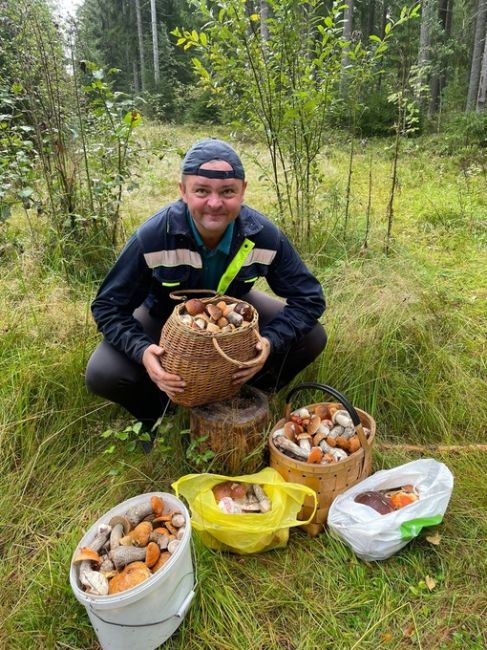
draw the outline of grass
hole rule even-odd
[[[332,224],[339,219],[346,178],[347,151],[337,143],[322,158],[324,177],[319,189],[321,210],[309,261],[324,285],[329,305],[324,321],[330,339],[326,352],[301,378],[322,381],[341,389],[356,405],[376,417],[379,443],[486,443],[485,336],[485,181],[480,173],[465,174],[457,159],[430,151],[428,141],[408,142],[401,159],[392,255],[385,257],[382,252],[390,165],[387,143],[371,140],[355,159],[351,230],[346,241]],[[13,223],[14,235],[23,242],[24,253],[1,265],[0,322],[0,543],[1,554],[0,649],[27,650],[31,648],[93,650],[99,647],[83,607],[75,599],[67,582],[71,553],[82,535],[98,516],[125,498],[150,490],[170,491],[171,482],[194,468],[185,458],[184,438],[178,434],[188,426],[187,413],[178,412],[164,438],[169,450],[160,445],[149,455],[128,451],[120,441],[114,454],[104,454],[108,442],[99,435],[106,429],[122,430],[131,421],[119,409],[87,394],[82,380],[86,361],[98,338],[88,310],[95,284],[67,285],[58,273],[43,264],[42,226],[34,243],[20,216]],[[218,650],[404,649],[479,650],[486,647],[487,575],[486,454],[457,452],[432,455],[449,466],[455,477],[455,489],[443,524],[435,528],[442,538],[437,546],[427,542],[427,530],[392,559],[381,563],[360,562],[350,550],[326,532],[313,540],[297,529],[291,531],[289,547],[246,558],[208,550],[194,535],[198,582],[197,598],[180,628],[164,647]],[[123,207],[127,234],[150,213],[175,196],[180,151],[205,131],[148,125],[141,137],[169,151],[140,170],[140,187],[126,197]],[[249,174],[248,203],[266,212],[274,209],[251,156],[265,153],[257,142],[240,145]],[[360,251],[370,156],[374,162],[372,226],[368,250]],[[373,469],[394,467],[420,455],[376,448]],[[274,422],[282,416],[282,395],[271,407]],[[303,392],[298,399],[303,404],[316,401],[316,394]],[[425,581],[427,575],[436,583],[430,591]]]

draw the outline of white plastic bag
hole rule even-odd
[[[333,501],[328,514],[328,524],[330,531],[348,544],[358,557],[364,560],[380,560],[387,559],[403,547],[425,527],[435,525],[441,522],[450,499],[453,487],[453,475],[446,465],[432,459],[420,459],[391,469],[377,472],[344,492]],[[397,488],[411,483],[419,492],[419,500],[398,510],[382,515],[369,506],[353,501],[356,495],[369,490],[385,490]]]

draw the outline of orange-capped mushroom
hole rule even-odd
[[[159,558],[161,552],[158,544],[154,542],[149,542],[146,548],[146,557],[145,562],[150,569],[155,565]]]
[[[151,504],[153,512],[156,516],[156,517],[162,515],[164,510],[164,504],[163,500],[160,496],[154,495],[152,496],[151,497]]]
[[[130,564],[125,567],[122,572],[113,577],[109,582],[109,594],[119,593],[132,588],[143,582],[152,575],[150,570],[144,562],[137,561]]]
[[[323,456],[323,454],[322,450],[318,447],[312,447],[312,448],[308,456],[307,462],[312,464],[315,463],[320,463]]]
[[[149,537],[153,529],[152,522],[143,521],[139,524],[131,531],[125,536],[120,539],[120,545],[124,546],[128,546],[132,545],[135,546],[142,547],[146,546],[149,540]]]
[[[80,547],[80,548],[76,556],[73,560],[73,563],[77,563],[88,560],[96,563],[101,565],[102,559],[98,553],[89,547]]]
[[[152,573],[154,573],[159,569],[171,558],[171,554],[169,552],[165,551],[160,554],[160,555],[157,561],[152,567]]]
[[[418,500],[418,496],[413,493],[399,492],[394,494],[389,497],[391,504],[395,510],[402,508]]]

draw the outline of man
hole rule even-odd
[[[326,343],[326,335],[318,320],[325,308],[321,286],[304,264],[282,232],[261,214],[243,204],[246,187],[244,168],[235,150],[223,141],[209,138],[197,142],[187,153],[182,163],[181,198],[160,211],[143,223],[128,242],[101,286],[92,305],[93,316],[104,339],[92,355],[86,371],[86,384],[91,391],[125,407],[149,431],[164,412],[169,400],[186,389],[183,378],[163,370],[162,348],[158,345],[161,329],[176,304],[168,295],[176,289],[213,289],[248,302],[258,310],[262,343],[256,344],[256,352],[264,350],[259,366],[237,370],[231,379],[237,386],[248,382],[266,391],[279,390],[319,355]],[[258,277],[265,277],[270,288],[287,302],[269,296],[252,288]]]

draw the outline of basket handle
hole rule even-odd
[[[265,353],[265,349],[264,345],[263,348],[256,357],[248,361],[241,361],[234,359],[230,357],[223,351],[218,342],[216,337],[212,337],[212,341],[215,348],[220,355],[227,361],[235,365],[239,368],[249,368],[260,364]],[[254,329],[253,332],[258,342],[261,342],[261,338],[259,334]]]
[[[288,393],[286,397],[285,412],[284,416],[288,421],[291,413],[291,406],[290,401],[292,396],[304,389],[318,389],[331,395],[338,400],[349,414],[352,420],[356,432],[359,438],[361,445],[364,449],[369,449],[370,444],[364,431],[358,414],[353,406],[345,396],[336,389],[327,385],[313,382],[306,382],[296,386]]]
[[[197,295],[199,296],[204,295],[208,295],[208,297],[213,297],[219,295],[217,291],[209,289],[182,289],[180,290],[176,290],[170,293],[169,296],[171,299],[180,301],[188,299],[188,294]]]

